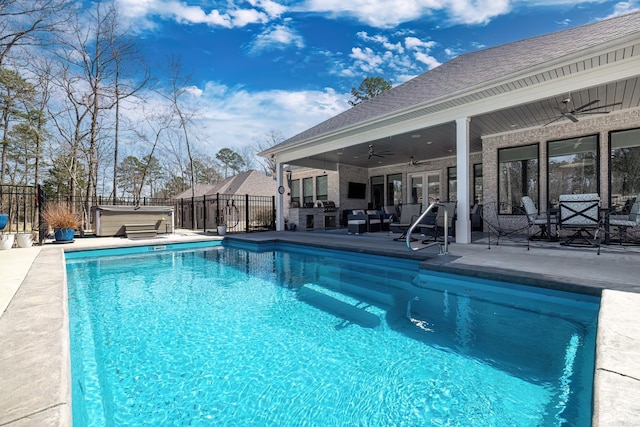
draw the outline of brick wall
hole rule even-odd
[[[556,140],[567,139],[590,135],[599,135],[600,196],[604,206],[607,206],[609,196],[608,171],[609,132],[614,131],[636,128],[640,127],[640,109],[623,112],[616,112],[592,118],[581,117],[577,123],[566,120],[544,127],[533,128],[483,138],[483,168],[484,200],[497,200],[497,181],[498,166],[497,161],[498,149],[503,148],[538,143],[540,155],[540,200],[546,200],[547,152],[547,142]]]

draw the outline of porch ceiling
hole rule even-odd
[[[482,151],[482,138],[491,135],[543,126],[562,115],[563,99],[571,99],[567,109],[570,111],[595,100],[600,100],[586,109],[601,108],[576,116],[579,121],[586,120],[593,114],[599,114],[605,111],[618,111],[640,107],[640,77],[636,76],[631,78],[538,100],[488,112],[470,117],[470,149],[472,153]],[[413,156],[413,161],[419,161],[454,156],[456,152],[456,124],[454,121],[422,128],[377,139],[373,139],[354,145],[342,147],[290,162],[293,165],[316,168],[333,169],[338,163],[367,168],[390,166],[408,163]],[[570,118],[561,118],[547,126],[570,123]],[[373,145],[374,153],[380,153],[383,157],[373,156],[369,157],[369,145]],[[384,151],[391,155],[383,155]]]

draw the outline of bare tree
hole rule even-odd
[[[114,26],[108,33],[109,36],[110,52],[113,57],[115,102],[114,154],[113,163],[113,198],[115,203],[117,191],[117,176],[119,148],[120,124],[120,108],[122,101],[130,97],[134,96],[148,84],[150,77],[149,67],[143,61],[138,52],[138,48],[134,39],[125,35],[129,32],[119,29],[119,15],[117,11],[113,10],[113,16],[109,23]],[[158,141],[154,145],[154,149]]]
[[[37,45],[41,46],[47,43],[52,35],[59,31],[61,26],[68,18],[61,13],[67,10],[72,3],[68,0],[1,0],[0,5],[0,66],[4,66],[10,53],[17,48],[22,48]]]
[[[195,186],[196,182],[195,175],[195,169],[193,166],[193,160],[192,149],[190,141],[190,128],[195,112],[189,108],[184,99],[189,95],[188,89],[189,87],[188,83],[191,78],[184,74],[181,63],[176,58],[171,58],[169,62],[169,94],[161,94],[168,99],[172,105],[173,111],[178,121],[178,127],[181,132],[187,151],[189,167],[189,179],[192,195],[192,199],[195,199]],[[193,208],[192,217],[192,225],[197,229],[196,218],[196,212]]]
[[[256,149],[256,152],[261,152],[266,150],[284,141],[285,138],[281,131],[275,129],[271,129],[265,134],[261,140],[257,140],[255,145]],[[276,164],[275,159],[271,158],[261,158],[260,161],[263,171],[267,176],[275,176],[276,172]]]

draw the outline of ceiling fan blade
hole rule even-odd
[[[590,106],[599,102],[601,101],[599,100],[595,100],[590,102],[589,102],[575,109],[570,112],[572,114],[578,112],[579,112]]]
[[[564,116],[560,116],[544,124],[543,127],[544,127],[550,124],[560,120],[564,118]]]
[[[623,104],[621,102],[617,102],[619,103],[609,104],[605,105],[582,110],[579,111],[580,114],[589,113],[587,112],[594,111],[600,109],[601,109],[615,106]],[[591,114],[601,114],[596,112]],[[606,112],[602,112],[600,113],[604,113]]]
[[[578,120],[572,113],[565,113],[563,116],[568,118],[573,122],[575,123],[579,121]]]

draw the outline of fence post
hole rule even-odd
[[[39,244],[42,245],[46,236],[47,229],[45,228],[42,213],[43,209],[46,208],[46,204],[47,202],[45,194],[40,185],[38,183],[37,189],[38,195],[37,193],[38,216],[38,232],[39,230],[38,236]]]
[[[222,225],[220,221],[220,197],[219,199],[220,194],[218,193],[216,193],[216,226],[221,225]]]
[[[272,212],[272,217],[271,230],[275,230],[277,228],[275,227],[276,221],[276,207],[275,202],[276,204],[276,200],[275,196],[272,196],[272,204],[271,208]]]
[[[207,216],[206,199],[206,195],[207,194],[203,195],[203,230],[205,234],[206,232]]]
[[[249,195],[247,194],[245,194],[245,232],[248,233],[249,233],[250,229],[248,228],[250,228],[249,223],[250,225],[249,216]]]

